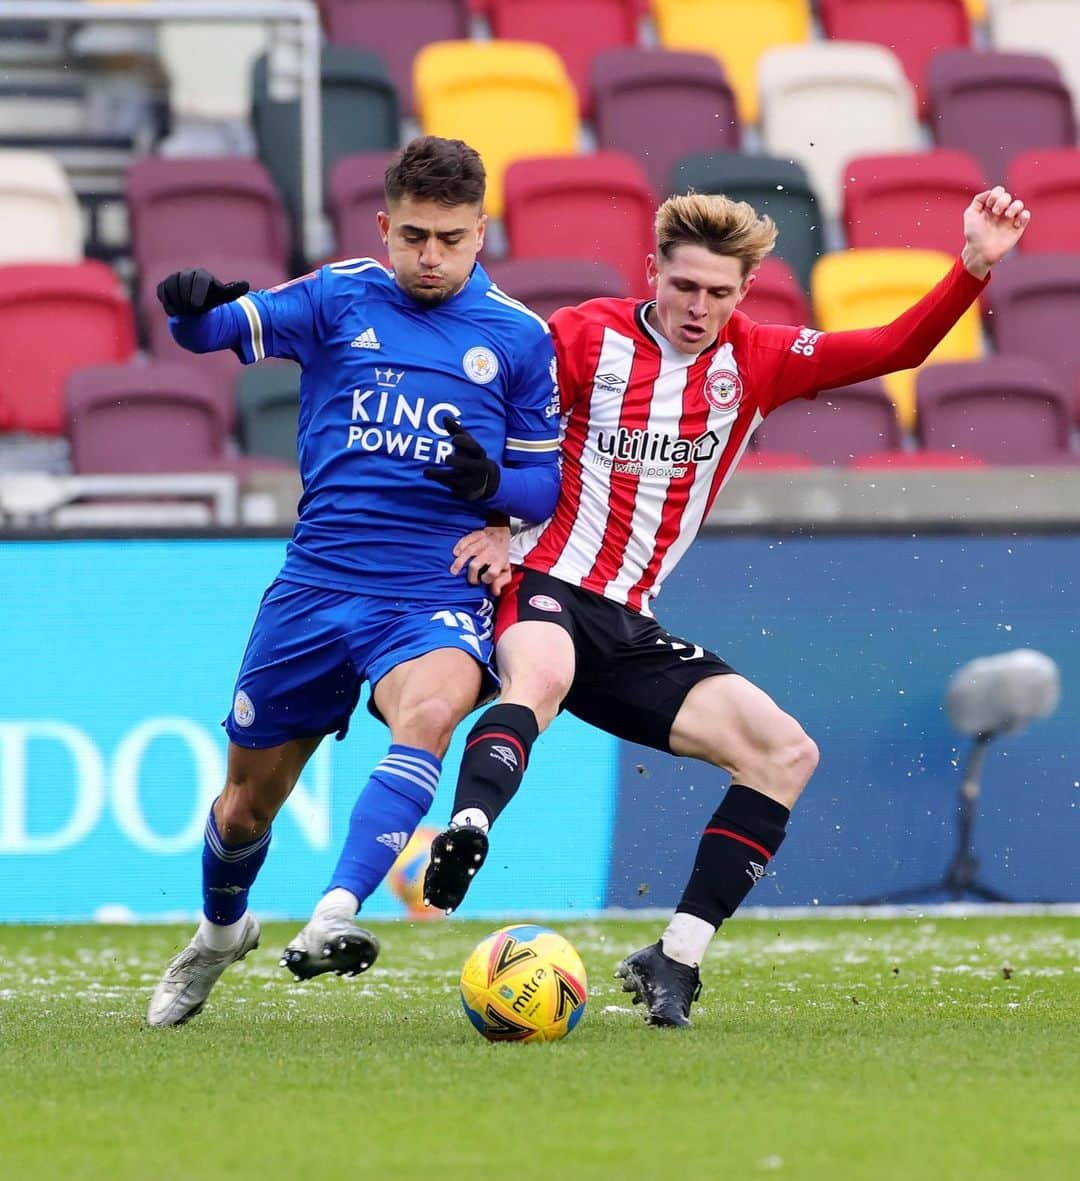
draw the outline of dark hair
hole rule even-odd
[[[462,205],[482,205],[485,192],[486,176],[483,163],[478,152],[462,141],[424,135],[413,140],[392,160],[384,175],[385,194],[388,202],[394,202],[406,196],[419,200],[432,200],[446,207]]]

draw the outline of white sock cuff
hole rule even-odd
[[[486,834],[489,830],[490,821],[486,814],[478,807],[470,807],[455,814],[451,820],[451,825],[457,827],[472,826],[478,828]]]
[[[687,913],[676,912],[670,921],[661,938],[663,952],[671,959],[690,966],[700,966],[710,942],[718,928],[698,917]]]

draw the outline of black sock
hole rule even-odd
[[[531,748],[540,733],[535,713],[527,707],[515,704],[497,704],[484,712],[469,733],[459,772],[453,809],[453,815],[470,808],[477,808],[484,812],[492,824],[516,793],[526,769]]]
[[[765,868],[782,843],[790,813],[788,808],[759,792],[745,786],[732,784],[704,830],[690,877],[676,911],[692,914],[717,927],[736,910],[756,883],[765,873]]]

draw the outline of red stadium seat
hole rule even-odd
[[[515,162],[507,169],[505,221],[510,255],[515,258],[577,257],[608,262],[621,272],[632,294],[646,294],[645,259],[654,247],[655,200],[638,162],[620,152],[602,151],[592,155],[532,158]]]
[[[1025,253],[1080,253],[1080,149],[1073,147],[1057,148],[1039,148],[1019,153],[1011,162],[1007,177],[1009,191],[1019,196],[1037,212],[1020,241],[1017,249]]]
[[[973,196],[987,185],[977,160],[966,153],[950,149],[937,149],[925,152],[855,157],[845,168],[843,220],[849,248],[912,247],[957,253],[963,245],[962,216]]]
[[[469,21],[466,3],[462,0],[319,0],[328,42],[367,50],[375,53],[386,65],[392,78],[404,111],[414,114],[413,61],[418,51],[429,42],[468,38]]]
[[[928,112],[927,69],[931,56],[943,49],[968,47],[971,42],[971,28],[964,0],[820,0],[819,8],[823,29],[828,38],[841,41],[870,42],[881,44],[897,55],[915,91],[921,117]]]
[[[227,429],[217,398],[200,376],[185,365],[162,363],[93,366],[75,371],[67,382],[68,433],[71,441],[73,469],[78,473],[142,473],[214,470],[226,453]]]
[[[608,263],[564,258],[506,260],[485,265],[488,274],[500,289],[546,319],[557,309],[601,297],[624,297],[628,295],[628,286],[621,273]]]
[[[143,286],[159,270],[162,258],[183,259],[185,267],[204,266],[217,272],[223,259],[261,259],[283,271],[288,265],[290,248],[287,217],[284,206],[266,168],[257,160],[246,158],[167,158],[148,156],[137,160],[128,171],[126,189],[135,259]]]
[[[879,378],[838,389],[821,392],[816,399],[796,399],[783,405],[769,415],[754,437],[755,448],[760,452],[799,453],[818,464],[845,465],[860,455],[899,450],[902,444],[902,434],[893,402]]]
[[[957,49],[941,51],[932,59],[927,73],[932,117],[928,123],[937,145],[959,149],[974,154],[991,184],[1001,182],[1014,155],[1031,147],[1074,145],[1076,131],[1072,100],[1058,67],[1046,57],[1026,54]]]
[[[559,54],[577,91],[582,118],[591,114],[590,67],[599,52],[617,46],[631,46],[636,42],[639,16],[636,0],[496,0],[487,0],[490,23],[494,36],[501,39],[540,42],[549,46]]]
[[[628,47],[604,50],[593,61],[591,81],[598,146],[634,155],[644,167],[656,194],[669,194],[673,168],[683,156],[739,147],[742,132],[734,93],[717,58],[710,54],[655,48]]]
[[[814,461],[799,453],[783,452],[761,452],[747,451],[739,463],[739,473],[796,471],[812,469],[818,466]]]
[[[996,269],[993,281],[987,288],[987,297],[992,314],[988,320],[999,352],[1033,358],[1051,367],[1074,398],[1080,391],[1080,255],[1031,254],[1010,259],[1007,265]]]
[[[803,326],[812,326],[812,313],[808,299],[793,271],[783,259],[771,254],[765,258],[758,269],[748,294],[738,305],[739,310],[758,323]]]
[[[386,169],[395,156],[395,152],[374,152],[345,156],[336,163],[329,178],[327,201],[328,212],[333,225],[339,257],[373,257],[384,259],[387,253],[376,222],[376,213],[386,206],[383,179]]]
[[[922,450],[920,451],[886,451],[864,455],[856,458],[848,466],[855,470],[874,470],[891,469],[914,470],[957,469],[975,469],[987,467],[986,462],[979,457],[950,451]]]
[[[0,266],[0,430],[62,435],[65,429],[64,384],[71,373],[81,366],[127,360],[135,353],[136,343],[133,311],[114,272],[99,261],[68,263]]]
[[[922,370],[917,379],[917,437],[925,447],[938,450],[955,449],[993,463],[1040,463],[1080,458],[1070,448],[1072,409],[1070,394],[1054,373],[1038,362],[1029,358],[1001,356],[989,360],[935,365]]]

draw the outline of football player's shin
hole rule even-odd
[[[469,823],[486,831],[512,799],[521,784],[531,749],[539,734],[539,729],[534,711],[525,706],[514,704],[498,704],[486,710],[469,733],[460,769],[453,809],[453,822],[460,825]]]

